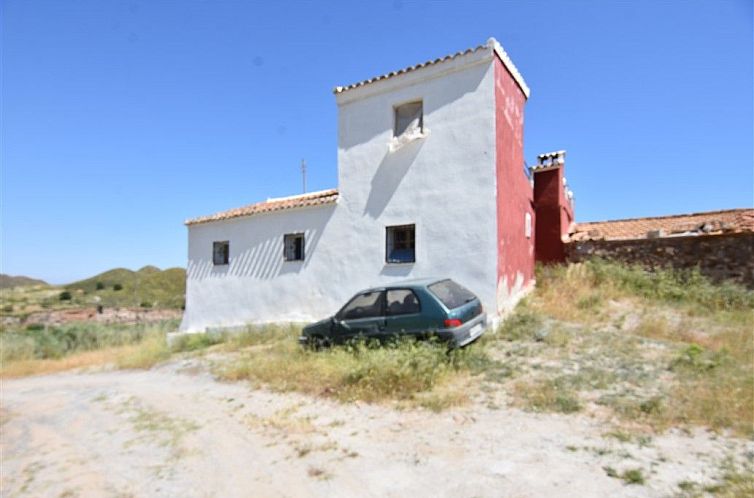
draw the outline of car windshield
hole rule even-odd
[[[428,288],[448,309],[454,309],[475,299],[475,295],[467,289],[453,281],[448,279],[429,285]]]

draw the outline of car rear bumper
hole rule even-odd
[[[487,327],[487,316],[485,312],[455,328],[449,329],[445,329],[438,335],[442,338],[446,339],[457,347],[462,347],[474,341],[484,333]]]

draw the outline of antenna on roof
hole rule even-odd
[[[306,193],[306,164],[304,159],[302,159],[301,162],[301,168],[302,180],[303,192],[301,193]]]

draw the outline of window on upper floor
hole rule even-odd
[[[411,263],[415,262],[415,224],[408,225],[392,226],[386,228],[386,262],[391,263]]]
[[[284,257],[285,261],[303,261],[305,257],[304,251],[305,247],[305,241],[303,233],[284,234]]]
[[[229,264],[229,241],[214,241],[213,244],[213,265],[225,265]]]
[[[405,135],[419,135],[423,130],[423,104],[421,100],[417,102],[411,102],[394,107],[394,137],[399,137]]]

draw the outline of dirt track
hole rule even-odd
[[[216,383],[196,359],[176,361],[151,371],[111,371],[43,376],[2,382],[2,476],[0,493],[3,497],[146,496],[184,497],[315,496],[521,496],[665,496],[678,492],[679,481],[709,482],[720,473],[719,463],[728,456],[742,460],[746,453],[754,455],[754,443],[697,432],[691,435],[673,432],[639,444],[604,437],[607,428],[584,416],[538,415],[507,408],[497,409],[480,404],[436,414],[422,410],[406,411],[360,404],[346,405],[290,394],[278,394],[250,389],[247,384]],[[620,471],[639,467],[647,478],[645,485],[629,485],[606,474],[605,466]]]

